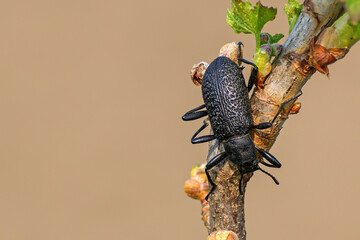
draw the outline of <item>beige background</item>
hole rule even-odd
[[[183,194],[183,183],[188,177],[192,166],[205,161],[207,145],[190,145],[190,136],[201,126],[201,121],[183,123],[180,118],[184,112],[202,103],[200,88],[192,84],[189,77],[189,71],[192,65],[202,60],[210,61],[216,57],[219,48],[226,42],[242,40],[245,46],[245,57],[251,60],[254,49],[253,36],[235,34],[225,21],[226,9],[230,7],[230,1],[201,0],[195,1],[67,1],[1,1],[0,10],[0,240],[13,240],[174,239],[205,239],[207,234],[200,219],[200,204]],[[271,152],[283,162],[283,169],[270,171],[282,182],[278,187],[265,175],[256,173],[249,185],[246,197],[246,215],[248,239],[328,239],[358,239],[360,234],[358,225],[360,189],[360,164],[358,155],[360,139],[358,90],[360,86],[358,74],[360,48],[358,43],[345,58],[330,67],[331,80],[317,73],[303,89],[304,94],[300,99],[303,105],[300,114],[291,116]],[[287,20],[281,9],[285,1],[276,1],[279,14],[277,21],[269,23],[264,30],[272,33],[287,32]],[[271,1],[261,1],[269,5]]]

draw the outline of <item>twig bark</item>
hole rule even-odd
[[[301,14],[296,25],[283,46],[283,51],[279,57],[273,62],[271,74],[267,78],[263,88],[258,88],[253,94],[251,99],[254,123],[268,122],[272,120],[279,108],[282,102],[297,95],[307,81],[315,71],[313,67],[308,64],[309,52],[309,47],[313,39],[326,27],[330,25],[337,19],[344,6],[337,0],[321,1],[323,0],[314,0],[310,1],[306,0]],[[244,195],[239,195],[239,187],[240,173],[235,165],[226,160],[211,171],[211,176],[215,181],[217,187],[213,194],[209,197],[210,209],[210,232],[221,230],[230,230],[236,233],[240,239],[245,240],[246,238],[244,207]],[[285,121],[288,117],[289,112],[293,103],[292,100],[284,109],[275,122],[272,128],[264,130],[255,130],[251,132],[255,145],[268,151],[274,143]],[[210,142],[207,161],[217,154],[222,151],[222,147],[217,140]],[[242,184],[244,190],[247,182],[251,178],[252,174],[247,174],[243,179]]]

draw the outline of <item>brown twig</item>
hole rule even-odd
[[[296,96],[307,81],[315,71],[313,67],[308,64],[310,42],[325,28],[332,24],[338,17],[342,10],[343,6],[340,1],[334,0],[325,1],[319,0],[314,0],[310,1],[305,1],[302,12],[297,23],[284,45],[282,54],[272,63],[272,71],[266,80],[263,88],[258,88],[251,97],[253,116],[255,124],[271,121],[280,107],[281,103],[290,98]],[[211,176],[215,181],[217,187],[213,194],[209,197],[210,209],[210,232],[221,230],[229,230],[235,232],[241,240],[245,240],[246,236],[244,210],[244,195],[239,195],[239,187],[240,173],[235,165],[226,160],[211,170]],[[269,150],[274,143],[291,109],[293,102],[289,102],[270,129],[252,131],[251,134],[256,145],[262,149]],[[210,142],[207,160],[208,161],[222,150],[217,140]],[[247,181],[251,178],[252,174],[247,174],[241,184],[245,190]]]

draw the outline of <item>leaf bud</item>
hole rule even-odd
[[[231,231],[225,230],[220,230],[218,231],[213,232],[208,236],[207,240],[239,240],[239,239],[235,233]]]
[[[261,46],[260,49],[261,52],[269,56],[271,56],[272,50],[272,48],[270,44],[265,44]]]
[[[202,165],[193,167],[191,171],[191,178],[185,182],[184,187],[185,193],[190,197],[196,199],[204,200],[206,196],[209,192],[209,187],[207,178],[205,172],[205,164]]]
[[[260,33],[260,45],[262,45],[268,43],[269,43],[270,39],[269,35],[266,33]]]
[[[209,64],[205,62],[200,62],[200,63],[193,65],[193,66],[190,73],[191,79],[195,85],[200,86],[202,82],[203,77],[207,68]]]
[[[276,57],[281,53],[282,49],[282,45],[277,43],[273,44],[271,44],[272,51],[271,55]]]
[[[220,51],[219,56],[223,56],[228,58],[232,60],[234,62],[240,66],[241,63],[238,62],[239,52],[239,47],[238,43],[232,42],[230,43],[228,43],[221,47]],[[242,59],[242,51],[240,48],[240,56]]]

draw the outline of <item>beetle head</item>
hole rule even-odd
[[[256,150],[253,142],[249,135],[239,136],[233,137],[225,141],[224,140],[224,145],[225,151],[230,160],[237,165],[239,169],[242,174],[254,171],[258,169],[258,162],[256,159]]]

